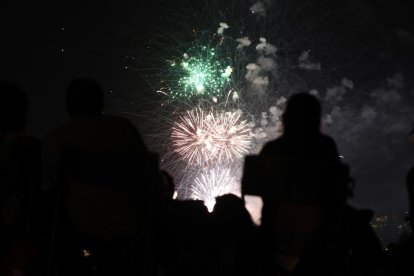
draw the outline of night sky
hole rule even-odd
[[[334,90],[334,96],[326,100],[328,108],[327,112],[335,122],[324,129],[336,140],[345,161],[351,164],[357,183],[354,205],[372,208],[379,212],[390,212],[401,213],[408,205],[405,189],[405,174],[414,163],[414,146],[407,141],[413,119],[414,88],[413,84],[414,36],[411,7],[405,1],[385,0],[345,1],[291,0],[288,5],[286,1],[274,1],[277,6],[276,13],[267,15],[276,19],[272,23],[281,25],[277,32],[267,35],[272,42],[283,49],[279,54],[285,58],[297,56],[305,49],[312,49],[313,57],[321,63],[323,69],[317,73],[285,75],[283,87],[289,94],[301,89]],[[225,19],[212,17],[220,6],[224,10],[232,10],[233,21],[238,15],[236,6],[251,6],[255,1],[221,1],[219,6],[210,1],[164,1],[160,0],[144,1],[125,0],[121,1],[97,0],[92,1],[65,0],[61,1],[0,1],[1,50],[0,55],[0,78],[16,82],[27,91],[30,99],[30,108],[27,133],[42,138],[50,129],[67,120],[64,108],[64,95],[67,84],[76,77],[91,77],[100,81],[105,88],[109,113],[133,112],[138,114],[153,108],[154,94],[146,76],[155,72],[158,66],[148,49],[154,40],[163,40],[163,34],[182,28],[205,28],[209,24],[214,24],[214,28]],[[352,92],[340,98],[338,86],[344,78],[352,80],[354,85]],[[146,128],[147,123],[139,119],[133,119],[147,140],[153,130]],[[252,31],[256,27],[246,26]]]

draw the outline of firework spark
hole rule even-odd
[[[218,112],[211,110],[206,112],[200,108],[196,108],[187,112],[186,116],[181,116],[179,122],[175,122],[172,131],[172,143],[175,151],[191,164],[196,163],[201,164],[217,162],[229,162],[242,157],[247,154],[251,146],[252,137],[251,134],[251,128],[247,122],[241,119],[241,115],[237,112]]]
[[[231,173],[230,169],[212,169],[207,172],[200,175],[202,176],[196,178],[194,183],[195,183],[191,190],[191,198],[197,200],[203,200],[210,213],[212,211],[216,202],[215,198],[227,194],[232,194],[236,195],[240,197],[241,195],[240,191],[240,187],[238,183]]]
[[[172,74],[178,76],[178,87],[170,89],[170,94],[173,99],[180,98],[178,99],[197,97],[203,96],[218,97],[222,96],[223,87],[225,87],[229,82],[231,74],[233,70],[231,66],[223,63],[222,59],[217,56],[216,49],[205,46],[191,48],[188,53],[184,53],[181,61],[179,62],[174,61],[170,63],[170,67]]]

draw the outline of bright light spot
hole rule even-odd
[[[233,69],[229,66],[227,66],[222,75],[224,77],[229,77],[233,71]]]
[[[209,199],[204,202],[204,203],[208,210],[209,213],[210,211],[210,214],[213,210],[216,203],[216,200],[214,199]]]
[[[199,93],[203,91],[204,91],[205,88],[204,87],[202,84],[198,84],[196,87],[197,92],[199,92]]]
[[[234,90],[233,95],[233,100],[235,101],[239,99],[239,96],[236,90],[235,92]]]
[[[245,196],[245,206],[251,217],[253,221],[256,225],[260,225],[261,223],[261,219],[263,203],[262,198],[258,196],[246,195]]]
[[[86,258],[87,258],[91,255],[91,251],[88,249],[82,249],[82,256]]]
[[[195,183],[191,190],[191,198],[198,200],[203,200],[205,205],[210,213],[212,212],[216,202],[216,197],[218,197],[227,194],[233,194],[240,197],[241,196],[240,189],[238,183],[231,173],[230,169],[222,168],[212,169],[196,178],[194,182]]]

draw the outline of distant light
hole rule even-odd
[[[82,252],[82,256],[86,258],[90,256],[91,255],[91,251],[87,249],[83,249]]]
[[[207,208],[209,213],[211,213],[214,209],[215,203],[216,205],[216,200],[214,199],[207,199],[209,200],[205,200],[204,203]]]

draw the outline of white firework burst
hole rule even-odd
[[[197,200],[203,200],[210,213],[212,211],[216,202],[215,198],[227,194],[232,194],[236,195],[240,197],[241,195],[240,186],[237,181],[235,177],[231,174],[231,170],[227,168],[223,169],[215,168],[217,169],[212,169],[207,172],[202,174],[194,180],[194,184],[191,189],[191,198]]]
[[[175,122],[172,128],[172,143],[175,151],[183,157],[181,158],[191,163],[196,163],[201,164],[219,162],[229,162],[242,157],[249,152],[251,146],[252,138],[251,131],[252,129],[246,121],[241,119],[241,114],[237,112],[223,112],[211,110],[205,112],[202,108],[198,108],[188,111],[186,115],[180,117],[179,122]]]

